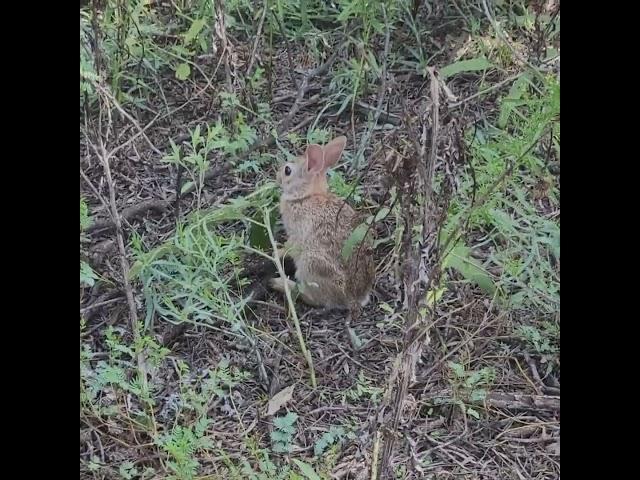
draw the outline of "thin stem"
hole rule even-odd
[[[309,369],[311,384],[313,388],[317,387],[315,372],[312,357],[306,346],[301,329],[299,320],[295,306],[283,267],[278,250],[277,244],[273,235],[270,223],[270,214],[269,209],[264,209],[264,225],[267,231],[272,247],[274,253],[273,260],[280,276],[283,280],[284,288],[288,306],[294,323],[296,334],[304,357],[307,362]]]

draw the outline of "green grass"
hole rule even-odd
[[[475,187],[475,198],[484,197],[497,179],[508,167],[509,162],[517,162],[504,183],[490,195],[485,203],[474,209],[469,219],[469,230],[480,232],[491,254],[484,267],[502,272],[493,279],[512,309],[535,308],[547,313],[558,311],[560,299],[560,281],[558,267],[560,256],[560,226],[553,214],[559,207],[559,185],[555,177],[548,170],[546,157],[550,149],[559,152],[560,135],[559,114],[559,85],[550,78],[547,84],[535,88],[526,83],[520,88],[517,102],[513,101],[514,89],[501,100],[501,109],[497,123],[504,119],[503,128],[490,124],[469,133],[467,142],[470,146],[471,166],[462,180],[461,194],[456,197],[451,208],[451,225],[469,210]],[[535,195],[535,188],[544,188],[542,202]],[[544,147],[532,149],[541,140]]]
[[[188,218],[186,223],[178,226],[176,233],[170,241],[146,253],[141,242],[137,242],[138,258],[130,273],[141,281],[146,301],[146,313],[145,326],[149,329],[155,316],[174,323],[186,322],[211,328],[227,328],[232,332],[246,332],[243,313],[243,300],[239,298],[241,283],[242,260],[247,244],[244,234],[223,234],[222,225],[245,221],[246,229],[250,228],[248,219],[256,209],[274,202],[274,184],[266,184],[249,196],[232,200],[225,205],[208,211],[197,211]]]

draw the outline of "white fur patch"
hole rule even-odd
[[[360,303],[362,307],[366,306],[369,303],[370,299],[370,294],[369,292],[366,296]]]

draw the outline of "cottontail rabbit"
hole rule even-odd
[[[288,282],[290,288],[306,303],[312,306],[330,308],[345,308],[349,310],[345,324],[349,329],[351,320],[360,315],[361,307],[368,303],[375,273],[375,266],[372,256],[371,238],[373,234],[369,232],[363,242],[355,245],[350,256],[345,259],[342,254],[345,243],[355,229],[363,220],[344,200],[329,192],[326,175],[328,169],[336,164],[340,158],[346,143],[346,137],[341,136],[322,146],[314,144],[308,145],[304,155],[283,166],[278,173],[277,180],[282,189],[280,211],[288,238],[283,252],[293,259],[296,267],[295,282],[279,278],[271,278],[270,285],[274,290],[284,291],[284,281]]]

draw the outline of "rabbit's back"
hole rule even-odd
[[[345,262],[342,253],[345,243],[352,233],[364,219],[354,211],[350,205],[338,197],[331,195],[314,195],[299,201],[281,201],[281,213],[291,248],[291,255],[296,263],[297,275],[299,279],[313,282],[314,278],[331,279],[331,286],[324,282],[318,282],[329,301],[321,303],[347,306],[351,302],[365,303],[373,281],[375,270],[371,248],[371,231],[364,242],[355,246],[352,253]]]

